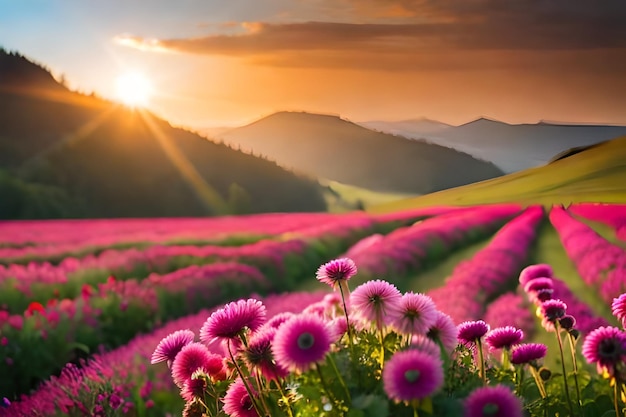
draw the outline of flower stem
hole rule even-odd
[[[383,327],[379,328],[380,344],[380,363],[381,373],[384,366],[384,354],[385,350],[384,345],[384,338]]]
[[[614,384],[614,405],[616,416],[617,417],[621,417],[621,415],[618,402],[618,391],[617,387],[618,385],[618,381],[615,379],[613,379]]]
[[[564,382],[564,388],[569,410],[571,416],[574,416],[574,414],[570,396],[569,392],[569,388],[567,380],[567,375],[565,367],[565,359],[563,349],[563,344],[560,332],[560,327],[558,321],[554,321],[554,325],[560,352],[562,370]]]
[[[351,402],[351,396],[344,380],[340,373],[332,356],[328,355],[329,362],[330,362],[333,369],[337,376],[342,387],[343,388],[346,395],[346,399],[350,404]]]
[[[319,366],[319,364],[315,364],[315,367],[320,378],[321,383],[330,399],[338,408],[339,404],[335,396],[333,395],[331,390],[329,390]]]
[[[482,343],[480,339],[478,339],[476,344],[477,344],[478,351],[479,355],[479,362],[480,360],[479,368],[480,376],[482,379],[484,384],[485,382],[486,384],[486,377],[485,366]]]
[[[583,414],[582,405],[581,393],[578,378],[578,369],[576,357],[575,344],[575,340],[573,336],[568,332],[568,340],[572,359],[573,367],[574,378],[576,390],[578,406],[579,411],[581,415]]]
[[[529,367],[532,375],[539,390],[541,397],[545,400],[547,396],[547,394],[544,383],[540,376],[538,370],[532,365]]]
[[[353,343],[353,337],[349,319],[349,316],[345,300],[344,289],[344,281],[342,281],[339,286],[344,312],[346,317],[347,329],[349,337],[349,342],[351,346]],[[345,284],[346,288],[346,292],[348,292],[347,285],[348,284]]]
[[[228,351],[231,359],[238,373],[242,380],[247,392],[248,392],[249,398],[258,415],[261,416],[265,415],[269,416],[269,413],[267,411],[264,415],[261,411],[260,408],[255,399],[256,396],[253,393],[247,381],[247,376],[243,372],[241,368],[235,358],[232,352],[230,340],[228,340],[227,345]]]

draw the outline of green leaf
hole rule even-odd
[[[360,395],[352,399],[352,405],[355,409],[364,410],[363,416],[368,417],[384,417],[389,416],[389,403],[388,399],[378,395],[373,395]]]

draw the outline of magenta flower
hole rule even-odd
[[[266,324],[269,327],[279,328],[282,324],[290,319],[295,316],[295,314],[291,312],[283,312],[275,315],[268,320]]]
[[[437,358],[441,356],[441,351],[439,347],[433,340],[426,336],[422,335],[414,335],[411,339],[411,343],[410,348],[419,350],[429,354],[430,355]]]
[[[237,338],[247,329],[254,331],[264,324],[266,317],[266,309],[262,302],[254,299],[249,299],[228,303],[222,308],[212,313],[200,330],[200,340],[207,345],[216,340],[226,341]]]
[[[398,305],[398,313],[393,315],[391,325],[399,332],[405,334],[426,334],[435,323],[437,319],[437,312],[436,307],[432,299],[428,296],[423,294],[408,292],[402,296]]]
[[[599,373],[607,372],[613,376],[615,366],[626,358],[626,333],[615,327],[603,326],[594,330],[585,338],[582,349],[582,353],[588,362],[597,364],[597,368]]]
[[[476,344],[489,330],[489,325],[481,320],[476,321],[467,321],[462,323],[457,326],[458,330],[458,340],[463,344],[470,347]]]
[[[538,308],[541,315],[543,317],[542,324],[545,329],[549,331],[554,331],[554,323],[564,316],[566,312],[567,306],[562,300],[552,299],[553,300],[548,300],[540,304],[539,308]]]
[[[224,404],[223,411],[231,417],[259,417],[242,379],[238,377],[229,387],[223,399]],[[251,383],[247,384],[253,389]],[[257,394],[253,391],[253,395]]]
[[[382,329],[384,325],[388,325],[399,310],[399,306],[402,296],[398,289],[394,285],[382,280],[371,280],[357,287],[350,295],[350,302],[354,315],[361,324],[368,325],[373,323],[378,330]]]
[[[173,380],[179,387],[183,387],[184,383],[191,379],[192,374],[197,370],[201,370],[208,373],[207,367],[215,357],[219,358],[221,364],[221,357],[218,355],[210,352],[206,346],[200,343],[195,342],[184,346],[174,360],[171,369]]]
[[[545,298],[546,294],[552,294],[553,290],[553,280],[550,278],[535,278],[527,283],[524,287],[525,292],[527,293],[528,297],[531,302],[536,303],[539,298],[539,294],[541,294],[541,298]]]
[[[409,401],[422,399],[429,396],[434,393],[442,387],[444,379],[442,363],[440,359],[420,350],[414,349],[396,352],[387,362],[384,367],[382,376],[384,389],[390,399],[397,401]]]
[[[576,324],[576,319],[572,316],[567,314],[565,315],[559,319],[559,323],[561,327],[562,328],[567,331],[573,329]]]
[[[279,366],[275,363],[272,351],[272,343],[277,331],[276,328],[265,325],[254,334],[250,338],[248,346],[243,353],[244,358],[250,367],[258,369],[267,380],[283,378],[288,374],[287,370]]]
[[[525,268],[521,271],[519,279],[520,285],[524,286],[530,281],[537,278],[553,278],[553,270],[551,266],[547,264],[535,264],[537,265],[532,265]]]
[[[622,327],[626,327],[626,293],[619,295],[619,298],[614,298],[612,304],[612,314],[622,323]]]
[[[515,365],[528,364],[538,367],[537,361],[544,358],[547,353],[547,349],[546,345],[537,343],[529,343],[527,344],[521,344],[517,346],[512,350],[511,357],[511,363]]]
[[[490,348],[495,350],[498,349],[511,349],[512,346],[520,343],[524,336],[523,331],[512,326],[503,326],[505,327],[494,328],[485,335],[485,341]]]
[[[318,316],[307,314],[301,314],[284,323],[277,331],[273,342],[272,351],[277,364],[282,367],[291,371],[296,371],[303,372],[309,369],[316,363],[323,361],[330,348],[334,334],[331,328]]]
[[[427,335],[429,338],[442,344],[445,350],[449,353],[453,351],[456,347],[458,342],[458,330],[451,317],[444,313],[437,310],[436,315],[436,322],[429,328]]]
[[[321,282],[328,284],[331,288],[336,289],[339,284],[348,280],[357,273],[357,268],[354,262],[348,258],[339,258],[326,263],[319,267],[316,274],[316,278]]]
[[[167,361],[169,367],[177,355],[183,347],[193,342],[195,335],[191,330],[178,330],[162,339],[157,346],[151,357],[151,364],[161,363],[159,362]]]
[[[203,378],[193,378],[187,380],[183,385],[181,392],[181,397],[187,401],[191,401],[195,398],[202,398],[204,395],[204,391],[207,386],[206,380]]]
[[[465,408],[464,417],[523,417],[523,407],[521,401],[508,387],[501,385],[489,386],[477,388],[465,399]]]

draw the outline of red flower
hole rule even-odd
[[[38,302],[31,302],[26,310],[24,314],[27,317],[33,316],[34,312],[38,312],[45,317],[46,310],[42,304]]]

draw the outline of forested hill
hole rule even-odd
[[[268,160],[244,153],[171,125],[145,110],[134,110],[99,98],[70,91],[55,79],[47,69],[18,54],[0,50],[0,218],[195,216],[236,213],[307,211],[321,211],[326,209],[321,187],[316,181],[293,173]]]

